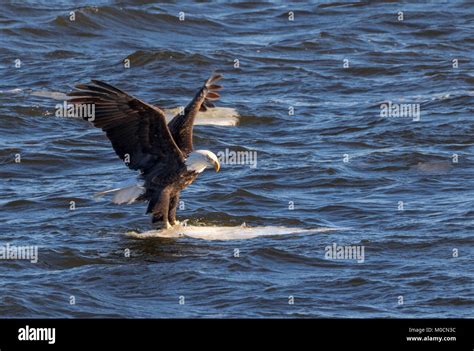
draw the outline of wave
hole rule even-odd
[[[136,66],[141,67],[153,62],[162,64],[164,60],[173,60],[173,62],[188,64],[207,65],[211,64],[211,59],[204,55],[196,53],[192,53],[180,51],[175,51],[167,49],[161,49],[159,50],[138,50],[127,56],[125,59],[129,59],[131,66]]]
[[[48,23],[52,26],[59,27],[63,30],[66,29],[81,32],[87,31],[90,35],[99,33],[105,30],[111,26],[118,26],[125,31],[135,28],[142,29],[145,24],[151,28],[162,27],[174,27],[179,28],[181,23],[177,14],[164,13],[161,9],[148,9],[147,11],[130,7],[92,6],[87,6],[74,10],[75,16],[74,21],[70,20],[70,14],[58,16]],[[185,13],[185,20],[187,24],[203,28],[207,30],[213,30],[225,28],[223,24],[212,20],[208,18],[188,14],[187,17]]]

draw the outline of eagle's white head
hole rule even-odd
[[[220,169],[220,164],[216,155],[212,152],[208,150],[195,150],[189,154],[185,161],[186,166],[188,171],[194,171],[198,173],[202,172],[207,168],[214,168],[217,173]]]

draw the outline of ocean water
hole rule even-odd
[[[38,247],[38,261],[0,259],[0,317],[391,317],[472,317],[474,312],[474,176],[474,3],[434,1],[413,4],[390,2],[234,2],[74,1],[2,1],[0,8],[0,251],[8,245]],[[117,206],[93,194],[136,176],[119,161],[103,133],[78,119],[55,117],[55,106],[76,83],[102,79],[144,100],[169,109],[186,104],[209,74],[216,70],[224,75],[220,106],[237,110],[240,117],[237,125],[198,125],[195,129],[195,146],[216,152],[241,151],[257,155],[256,168],[248,164],[224,164],[220,173],[206,172],[181,194],[184,206],[177,218],[188,220],[194,235],[138,239],[126,233],[152,230],[145,204]],[[359,258],[326,256],[335,246],[358,249]]]

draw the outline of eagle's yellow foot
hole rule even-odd
[[[170,222],[173,227],[175,226],[179,226],[181,223],[181,222],[177,220],[173,220],[175,221]]]
[[[172,227],[172,225],[167,221],[163,223],[162,228],[163,229],[165,230],[173,228]]]

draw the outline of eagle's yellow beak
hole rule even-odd
[[[214,163],[214,166],[216,173],[219,172],[220,168],[220,164],[219,161],[216,160]]]

